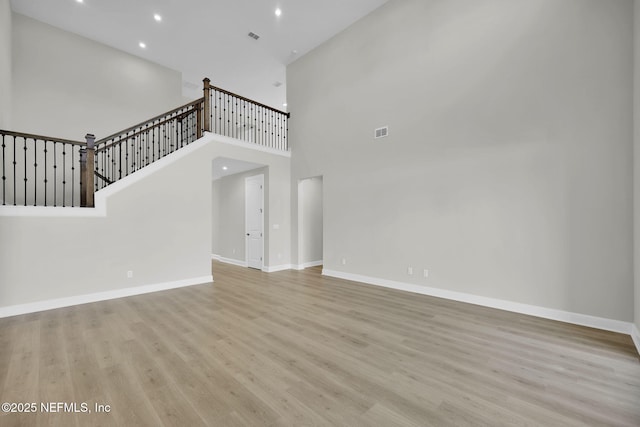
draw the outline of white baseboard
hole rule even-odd
[[[323,269],[322,274],[329,276],[378,286],[400,290],[483,306],[554,320],[610,331],[627,334],[631,334],[632,324],[627,322],[553,309],[503,300],[493,298],[483,297],[465,293],[405,283],[338,271]]]
[[[631,331],[631,337],[635,345],[639,355],[640,355],[640,331],[635,324],[632,324]]]
[[[0,318],[7,317],[72,306],[131,296],[196,285],[213,282],[213,276],[205,276],[175,281],[129,288],[118,289],[90,294],[55,299],[10,306],[0,307]]]
[[[236,260],[228,258],[220,257],[222,256],[216,254],[212,254],[212,260],[214,260],[242,267],[248,267],[248,263],[245,261]],[[269,273],[293,269],[293,267],[291,264],[283,264],[285,265],[271,266],[263,266],[261,271]]]
[[[322,266],[323,264],[323,260],[319,260],[317,261],[313,261],[302,264],[302,269],[310,268],[311,267]]]
[[[295,270],[303,270],[307,268],[318,266],[322,266],[323,264],[323,260],[319,260],[317,261],[313,261],[301,264],[295,264],[291,265],[291,268]]]
[[[294,267],[290,264],[283,264],[285,265],[271,266],[263,266],[262,271],[269,273],[283,271],[292,269]]]
[[[248,267],[248,263],[246,261],[233,259],[229,258],[223,257],[219,255],[212,254],[212,260],[216,260],[225,263],[237,266],[244,267]]]

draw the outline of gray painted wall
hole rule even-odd
[[[11,38],[12,28],[12,14],[9,0],[0,0],[0,129],[11,129],[11,110],[12,96],[11,92],[12,76],[11,70],[12,44]]]
[[[302,195],[301,206],[301,214],[302,220],[301,229],[302,235],[301,239],[302,245],[302,256],[301,263],[306,263],[322,261],[323,257],[323,222],[322,199],[322,177],[312,177],[314,178],[305,179],[300,182]]]
[[[211,220],[210,180],[211,166],[210,154],[205,147],[109,197],[106,217],[89,218],[1,217],[0,222],[0,306],[8,306],[182,280],[211,276],[210,248]],[[133,271],[133,278],[127,278],[127,271]]]
[[[324,175],[324,268],[624,321],[633,320],[632,146],[633,22],[632,0],[567,0],[408,0],[392,1],[288,67],[288,102],[291,113],[292,179]],[[390,125],[390,137],[374,141],[373,128]],[[419,272],[428,267],[430,278],[406,274],[409,265]],[[296,190],[291,212],[297,212]]]
[[[82,140],[87,132],[94,133],[99,139],[184,104],[181,92],[181,73],[82,37],[53,27],[19,14],[13,13],[13,109],[12,124],[13,130]]]
[[[251,171],[227,176],[215,181],[213,187],[214,199],[220,204],[215,208],[219,216],[213,220],[214,228],[214,246],[217,250],[214,254],[227,258],[246,262],[245,215],[245,178],[261,174],[264,174],[264,189],[265,212],[269,212],[269,168],[260,168]],[[265,228],[269,225],[265,222]]]
[[[212,254],[219,255],[221,250],[220,241],[220,180],[212,181]]]
[[[640,332],[640,0],[635,0],[634,15],[635,19],[634,32],[634,56],[635,60],[634,75],[634,126],[634,194],[634,255],[635,277],[635,323],[636,327]]]
[[[279,230],[265,228],[265,266],[275,266],[290,263],[289,243],[291,238],[289,205],[290,201],[290,179],[289,158],[247,149],[220,142],[221,137],[207,135],[208,144],[108,198],[107,218],[64,218],[13,216],[0,216],[0,307],[175,281],[179,281],[211,275],[212,197],[212,160],[219,156],[268,165],[269,175],[269,188],[265,201],[269,206],[264,224],[280,224]],[[132,279],[125,277],[128,270],[135,272]]]

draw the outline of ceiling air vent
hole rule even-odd
[[[376,129],[375,130],[375,139],[386,137],[388,136],[388,126],[387,126]]]
[[[258,40],[260,37],[260,36],[252,32],[249,32],[248,35],[250,37],[254,39],[254,40]]]

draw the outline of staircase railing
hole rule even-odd
[[[41,206],[68,206],[72,207],[81,205],[79,186],[82,186],[82,176],[78,163],[81,157],[81,150],[86,146],[86,142],[76,141],[46,136],[0,130],[1,141],[0,145],[1,151],[2,192],[1,197],[2,205]]]
[[[193,142],[202,136],[201,114],[203,97],[166,113],[102,139],[95,143],[95,191],[99,190],[127,176]]]
[[[209,84],[209,79],[204,79],[204,98],[209,100],[209,114],[204,114],[209,117],[207,129],[214,133],[238,139],[272,149],[289,151],[288,138],[288,121],[290,114],[249,99]]]
[[[86,135],[84,142],[31,134],[0,130],[1,166],[2,170],[1,195],[2,206],[69,206],[94,207],[94,193],[193,142],[198,139],[207,131],[237,139],[275,150],[288,151],[288,124],[289,114],[217,87],[211,85],[206,77],[203,88],[204,97],[97,141],[92,134]]]

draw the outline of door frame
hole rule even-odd
[[[264,245],[265,237],[265,220],[264,197],[264,187],[265,185],[264,174],[257,174],[249,177],[245,177],[245,258],[248,268],[249,266],[249,246],[248,223],[247,198],[248,200],[248,182],[251,180],[259,180],[261,187],[261,204],[260,208],[262,213],[261,218],[261,227],[262,231],[261,242],[261,254],[262,252],[260,270],[264,269],[265,261],[264,263],[265,253]]]

